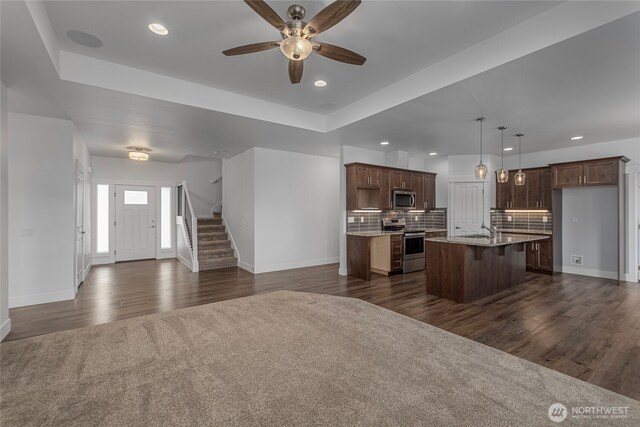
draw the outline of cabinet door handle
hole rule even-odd
[[[583,181],[584,184],[587,184],[587,178],[585,174]]]
[[[579,184],[583,183],[582,182],[582,176],[579,176]]]

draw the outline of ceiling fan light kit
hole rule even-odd
[[[329,29],[344,19],[360,5],[361,0],[342,0],[336,1],[323,9],[307,23],[303,21],[306,11],[304,7],[296,4],[290,6],[287,11],[290,21],[286,22],[268,5],[262,0],[244,0],[248,5],[266,21],[280,32],[283,41],[274,41],[250,44],[222,51],[224,55],[231,56],[257,52],[279,47],[284,56],[289,60],[288,70],[291,84],[296,84],[301,81],[303,70],[303,61],[315,51],[319,55],[340,62],[356,65],[362,65],[367,60],[363,56],[338,46],[312,41],[310,39]]]

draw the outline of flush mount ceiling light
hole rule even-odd
[[[314,85],[317,87],[325,87],[327,84],[327,82],[323,80],[318,80],[314,82]]]
[[[503,151],[512,151],[513,149],[513,147],[506,147],[508,148],[504,148]]]
[[[524,172],[522,171],[521,166],[521,139],[525,134],[521,132],[521,133],[514,135],[518,137],[519,149],[519,169],[514,178],[514,184],[518,186],[522,186],[525,184],[526,176]]]
[[[380,145],[389,145],[389,142],[387,141],[384,141],[380,142]]]
[[[149,159],[149,153],[140,148],[137,148],[128,152],[128,155],[129,159],[137,161],[148,161]]]
[[[583,139],[583,136],[575,136],[570,138],[572,139],[570,140],[579,140]]]
[[[163,25],[159,23],[155,22],[148,25],[149,30],[155,34],[163,36],[168,35],[169,32],[167,28]]]
[[[429,156],[435,156],[439,153],[435,152],[431,152],[430,154],[429,152]]]
[[[501,167],[497,172],[497,179],[498,183],[506,183],[508,180],[508,176],[509,178],[508,172],[504,167],[504,131],[508,127],[503,125],[498,127],[498,128],[501,132],[501,137],[502,149]]]
[[[354,65],[362,65],[367,60],[363,56],[338,46],[312,41],[312,38],[336,25],[354,11],[360,4],[362,0],[340,0],[332,3],[323,9],[308,22],[303,22],[306,12],[304,7],[296,4],[290,6],[287,11],[290,20],[286,22],[268,5],[262,0],[244,0],[248,5],[266,21],[280,32],[281,41],[271,41],[251,44],[226,50],[221,53],[227,56],[239,55],[263,51],[279,47],[282,53],[289,61],[288,67],[290,82],[294,84],[300,83],[303,73],[303,60],[313,52],[332,60]]]
[[[475,119],[480,123],[480,160],[479,164],[475,167],[475,173],[476,179],[480,180],[484,180],[487,175],[487,167],[483,164],[482,159],[482,124],[486,119],[483,117]]]

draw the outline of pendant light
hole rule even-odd
[[[476,121],[480,122],[480,162],[475,168],[475,173],[476,179],[480,180],[484,180],[487,175],[487,167],[483,164],[482,159],[482,122],[486,120],[484,117],[476,118]]]
[[[519,169],[514,178],[514,184],[518,186],[522,186],[525,185],[525,181],[526,177],[525,173],[522,171],[521,166],[521,138],[526,134],[522,133],[519,133],[514,136],[517,136],[519,141]]]
[[[508,127],[503,125],[498,127],[499,130],[501,130],[502,152],[501,167],[497,173],[497,182],[500,183],[504,183],[508,182],[508,178],[509,176],[508,172],[504,167],[504,132],[507,128]]]

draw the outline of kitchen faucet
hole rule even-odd
[[[494,226],[487,227],[484,223],[481,226],[482,229],[485,229],[489,231],[490,237],[491,239],[495,239],[497,232],[497,228]]]

